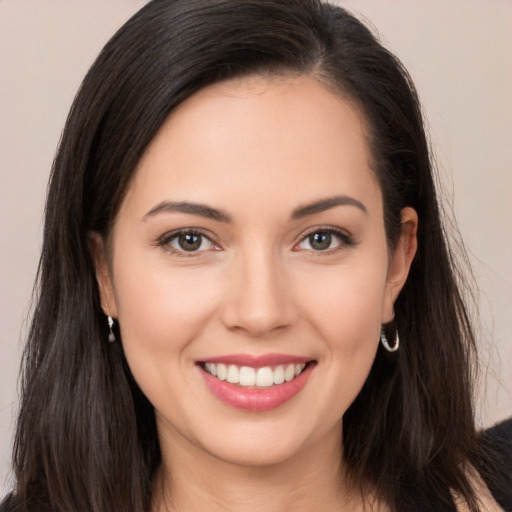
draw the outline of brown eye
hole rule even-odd
[[[202,243],[202,236],[197,234],[181,234],[177,239],[177,241],[179,248],[185,251],[197,251],[201,247]]]
[[[334,229],[318,229],[317,231],[313,231],[304,237],[301,242],[297,245],[295,250],[306,250],[316,252],[323,252],[330,253],[334,252],[338,249],[349,247],[354,245],[352,238],[344,232]]]
[[[193,253],[199,253],[212,250],[218,250],[218,248],[209,237],[199,232],[187,230],[184,230],[166,235],[160,240],[159,245],[169,250],[177,255],[188,253],[190,256]]]
[[[330,248],[332,241],[332,234],[329,232],[319,232],[311,234],[308,238],[309,242],[312,249],[319,251],[322,251]]]

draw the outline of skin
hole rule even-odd
[[[272,79],[255,77],[213,85],[192,96],[172,113],[146,151],[123,202],[108,243],[93,233],[93,248],[105,312],[118,320],[126,357],[135,378],[155,409],[163,462],[156,480],[155,509],[193,510],[274,511],[293,510],[357,510],[362,506],[352,491],[342,484],[342,417],[365,382],[378,347],[381,325],[393,319],[393,305],[406,279],[416,248],[417,215],[410,207],[402,210],[402,232],[396,251],[390,253],[384,232],[382,196],[370,163],[362,116],[351,104],[326,89],[311,76]],[[273,410],[260,412],[238,410],[218,400],[205,385],[198,360],[237,353],[255,354],[284,353],[317,361],[305,387],[289,401]],[[223,211],[231,219],[230,223],[190,213],[163,211],[147,214],[163,201],[200,203]],[[294,219],[291,214],[302,206],[341,194],[357,200],[364,206],[340,205]],[[185,253],[176,240],[164,235],[183,228],[197,228],[206,234],[200,251]],[[312,245],[308,234],[329,228],[341,231],[341,236],[333,235],[327,251]],[[172,479],[172,503],[168,498]]]

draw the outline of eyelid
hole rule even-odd
[[[355,246],[357,242],[356,241],[351,233],[344,229],[330,225],[320,225],[308,229],[300,235],[300,237],[293,247],[294,252],[295,251],[307,250],[317,255],[328,255],[347,248]],[[335,248],[322,251],[317,251],[297,248],[298,246],[314,233],[318,233],[320,232],[333,234],[341,239],[341,243]]]
[[[210,250],[192,251],[185,251],[174,248],[169,245],[170,241],[179,236],[184,234],[199,235],[210,241],[216,247],[212,250],[222,250],[221,245],[213,234],[201,228],[193,227],[188,227],[184,228],[180,228],[169,231],[158,237],[154,245],[163,249],[177,256],[193,257],[209,251]],[[293,251],[297,251],[308,250],[297,247],[311,235],[319,232],[330,233],[342,240],[338,247],[321,251],[310,250],[308,251],[320,255],[327,255],[356,245],[356,241],[351,233],[344,229],[330,225],[322,225],[312,227],[301,233],[300,238],[293,244]]]
[[[220,245],[212,234],[201,228],[189,227],[185,228],[180,228],[167,232],[159,237],[156,241],[155,245],[174,255],[185,257],[196,257],[209,250],[193,251],[186,251],[177,249],[169,245],[172,240],[177,237],[184,234],[195,235],[199,235],[209,240],[216,248],[212,250],[222,250]]]

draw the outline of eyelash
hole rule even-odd
[[[318,226],[309,230],[304,234],[302,236],[299,242],[294,246],[294,250],[298,250],[297,247],[308,239],[312,235],[321,233],[324,234],[332,235],[340,240],[340,243],[334,248],[323,250],[308,250],[316,256],[331,255],[355,246],[356,242],[352,236],[345,231],[331,226]]]
[[[331,255],[356,245],[355,241],[351,235],[337,228],[317,226],[304,233],[299,242],[294,245],[293,250],[298,251],[297,247],[308,239],[311,235],[320,233],[334,236],[340,240],[340,243],[334,248],[316,251],[312,249],[305,249],[318,256],[325,255]],[[183,228],[165,234],[158,239],[156,245],[162,248],[173,255],[180,257],[196,257],[201,253],[207,251],[193,251],[177,250],[169,245],[173,240],[183,235],[199,236],[207,239],[214,246],[219,247],[219,245],[213,240],[211,236],[201,229],[193,228]]]
[[[211,235],[200,229],[194,228],[183,228],[165,234],[158,239],[156,245],[162,248],[173,255],[180,257],[195,257],[204,251],[193,251],[177,250],[169,245],[175,239],[183,235],[199,236],[208,240],[214,246],[218,247],[218,244],[213,240]]]

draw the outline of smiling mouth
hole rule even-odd
[[[292,381],[301,374],[310,363],[293,363],[271,366],[267,366],[256,368],[248,366],[239,366],[234,364],[214,363],[207,362],[201,363],[201,367],[208,373],[219,380],[228,382],[242,387],[253,388],[267,388],[280,385],[284,383]]]

